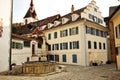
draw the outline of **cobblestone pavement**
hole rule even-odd
[[[115,64],[104,64],[106,65],[97,66],[93,66],[87,67],[79,66],[65,65],[66,66],[66,70],[62,72],[58,73],[47,74],[38,76],[29,76],[31,75],[27,76],[13,76],[7,75],[8,76],[3,75],[0,75],[0,80],[120,80],[120,71],[116,70],[116,68]]]

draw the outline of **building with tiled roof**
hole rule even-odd
[[[24,63],[28,61],[38,61],[39,59],[40,55],[38,54],[40,54],[42,50],[41,46],[43,42],[42,43],[42,38],[38,37],[40,38],[30,38],[23,36],[18,35],[16,34],[12,34],[12,44],[11,49],[12,47],[12,53],[11,58],[12,56],[11,63],[11,64],[22,65],[22,63]],[[39,56],[39,57],[35,57],[38,56]]]
[[[41,24],[40,22],[41,25],[37,26],[36,29],[33,30],[33,34],[35,35],[44,36],[45,38],[45,40],[48,44],[46,48],[47,49],[46,53],[47,55],[47,59],[51,61],[55,61],[59,63],[66,64],[71,64],[87,66],[92,64],[90,63],[98,63],[96,64],[106,63],[107,59],[107,34],[108,30],[106,27],[106,25],[100,11],[99,12],[99,7],[96,6],[96,2],[93,0],[88,4],[88,5],[80,9],[76,10],[75,10],[73,5],[72,4],[71,12],[65,15],[58,18],[53,19],[55,20],[48,19],[44,20]]]

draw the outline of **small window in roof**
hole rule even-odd
[[[72,16],[72,21],[75,21],[76,19],[74,13]]]
[[[69,20],[70,19],[65,17],[63,18],[62,19],[62,24],[64,24],[68,22]]]
[[[94,8],[94,11],[97,12],[97,8]]]
[[[62,18],[62,24],[66,23],[65,22],[64,18]]]
[[[72,17],[72,21],[74,21],[78,19],[79,17],[79,15],[77,14],[72,14],[71,17]]]

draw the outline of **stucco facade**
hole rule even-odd
[[[113,36],[114,36],[114,46],[110,45],[114,48],[115,48],[114,54],[115,56],[115,58],[117,62],[116,61],[118,69],[120,69],[120,60],[119,62],[120,58],[120,5],[119,5],[110,17],[109,24],[112,23],[111,25],[108,25],[113,28],[113,33],[110,34]],[[111,40],[111,42],[112,42],[112,41]]]
[[[21,39],[16,37],[15,39],[13,36],[12,41],[12,60],[11,60],[13,65],[14,62],[16,65],[20,65],[25,62],[30,61],[38,61],[39,56],[38,58],[38,56],[41,52],[41,47],[38,47],[38,41],[37,41],[33,39],[33,41],[31,38],[31,41],[28,37],[28,39],[23,39],[21,36]],[[33,46],[34,44],[34,48]],[[29,61],[28,59],[29,57]],[[25,42],[26,41],[28,42]]]
[[[2,35],[0,37],[0,72],[4,71],[9,70],[9,63],[10,55],[9,57],[10,53],[10,42],[11,28],[11,2],[13,1],[8,0],[10,1],[6,0],[0,0],[0,12],[1,10],[0,14],[0,18],[2,21]]]
[[[107,39],[106,34],[108,30],[105,27],[105,22],[104,22],[98,7],[96,6],[96,2],[93,0],[89,4],[89,5],[85,7],[80,10],[76,11],[72,11],[73,13],[68,14],[64,16],[59,20],[56,20],[52,22],[45,25],[41,26],[41,28],[46,37],[46,42],[49,44],[47,54],[50,55],[50,60],[55,61],[59,63],[66,64],[72,64],[79,65],[88,66],[92,63],[91,62],[101,63],[106,63],[107,59]],[[80,14],[77,13],[81,12],[80,13]],[[82,17],[81,18],[81,19],[78,18]]]

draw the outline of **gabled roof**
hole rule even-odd
[[[44,25],[48,23],[54,22],[53,21],[58,19],[60,16],[60,14],[59,14],[49,17],[46,18],[38,21],[34,22],[21,26],[21,29],[19,29],[19,34],[29,34],[33,32],[36,28],[36,27]]]
[[[30,17],[35,18],[33,17],[37,15],[35,9],[32,13],[31,10],[31,8],[29,8],[25,16],[23,17],[26,18]]]
[[[12,34],[12,39],[16,39],[25,40],[31,41],[33,39],[30,38],[21,36],[16,34]]]
[[[111,15],[109,18],[109,20],[116,14],[119,9],[120,11],[120,4]]]
[[[85,11],[83,10],[87,8],[85,7],[83,7],[83,8],[76,10],[71,13],[71,12],[65,15],[64,15],[58,19],[58,21],[62,21],[62,18],[68,18],[69,20],[67,23],[63,24],[62,23],[59,25],[58,26],[66,25],[67,24],[74,22],[73,20],[72,22],[72,18],[71,15],[74,14],[78,14],[79,16],[80,17],[76,20],[75,21],[82,19],[81,18],[80,14],[81,16],[81,12]],[[47,30],[49,28],[47,27],[44,29]],[[54,22],[53,20],[52,24]],[[57,27],[57,26],[56,26],[56,27]]]
[[[42,37],[39,36],[38,38],[30,38],[28,37],[15,34],[12,34],[12,39],[14,39],[25,40],[30,41],[34,40],[41,44],[43,43]]]
[[[67,23],[63,24],[62,23],[57,26],[54,27],[57,27],[63,25],[65,25],[73,22],[75,21],[72,21],[71,15],[74,14],[78,14],[79,16],[79,17],[76,21],[81,19],[81,15],[80,17],[81,12],[83,12],[86,7],[84,7],[82,8],[77,10],[72,12],[73,13],[69,13],[65,15],[64,15],[61,17],[59,14],[57,15],[52,16],[47,18],[42,21],[44,22],[41,22],[35,30],[34,30],[32,34],[42,34],[42,30],[39,30],[41,26],[42,28],[43,25],[47,25],[46,26],[44,30],[47,30],[48,29],[48,25],[46,24],[50,23],[53,23],[53,25],[55,20],[60,21],[62,21],[62,18],[68,18],[70,19]],[[54,28],[53,26],[52,28]],[[51,28],[50,27],[50,29],[51,29]]]
[[[31,33],[36,34],[36,32],[38,32],[39,27],[42,27],[44,25],[48,25],[46,24],[51,23],[56,20],[59,20],[61,16],[59,15],[61,14],[56,14],[58,15],[51,16],[44,19],[40,22],[38,23],[38,27]],[[37,33],[39,34],[43,33],[41,32]]]
[[[30,6],[25,16],[24,17],[24,18],[28,18],[31,17],[35,19],[37,19],[37,15],[34,7],[33,0],[31,0]]]
[[[109,16],[110,16],[114,13],[118,6],[111,6],[109,9]]]
[[[61,17],[60,14],[56,14],[58,15],[51,16],[46,18],[41,22],[37,25],[40,26],[42,26],[48,24],[46,23],[50,23],[54,21],[59,19]]]

